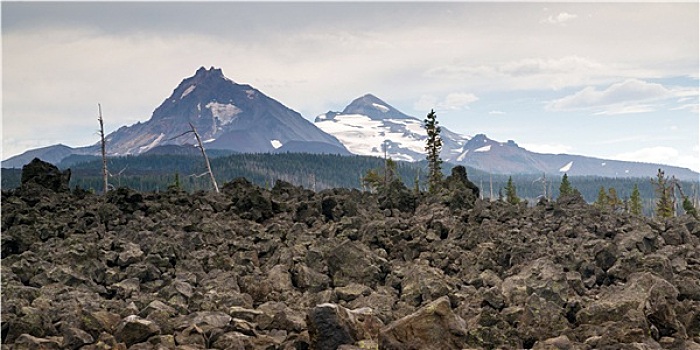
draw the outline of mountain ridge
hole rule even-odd
[[[645,177],[656,173],[659,168],[665,169],[667,175],[687,180],[698,180],[700,174],[684,168],[651,163],[620,161],[580,155],[562,154],[550,154],[533,152],[521,147],[513,140],[502,142],[490,139],[483,132],[472,136],[457,134],[441,124],[443,144],[441,157],[444,161],[459,165],[463,165],[496,174],[541,174],[598,175],[608,177]],[[367,94],[353,100],[342,112],[329,111],[316,117],[314,121],[319,128],[335,136],[353,153],[381,157],[385,156],[383,146],[386,145],[386,156],[395,160],[408,161],[420,161],[425,159],[425,134],[422,120],[405,114],[397,110],[388,103],[371,94]]]
[[[196,145],[193,135],[182,136],[190,131],[190,122],[197,129],[207,149],[238,153],[327,153],[345,155],[355,154],[381,157],[388,156],[395,160],[420,161],[425,159],[425,133],[422,120],[405,114],[370,92],[353,100],[340,112],[331,111],[317,116],[313,123],[300,114],[249,85],[236,83],[225,76],[221,69],[200,67],[194,75],[183,79],[153,112],[149,120],[122,127],[106,136],[108,156],[119,156],[144,153],[157,149],[160,153],[169,152],[167,146]],[[514,141],[498,142],[478,133],[474,136],[458,134],[441,125],[443,142],[442,160],[495,173],[541,173],[558,174],[638,177],[656,173],[657,168],[663,168],[668,175],[688,180],[698,180],[700,174],[684,168],[658,164],[616,161],[593,157],[563,154],[556,155],[531,152],[517,145]],[[56,164],[70,155],[100,155],[99,143],[88,146],[73,148],[62,144],[33,149],[2,161],[2,167],[18,168],[37,157]],[[181,148],[171,152],[182,152]]]

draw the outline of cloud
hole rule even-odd
[[[414,109],[418,111],[427,111],[431,109],[438,111],[451,111],[460,110],[468,108],[468,105],[480,99],[475,94],[459,92],[457,93],[450,93],[446,95],[444,99],[440,101],[438,98],[432,95],[422,95],[414,104]]]
[[[692,113],[698,114],[700,111],[700,109],[698,103],[693,103],[695,104],[683,104],[677,107],[669,109],[673,111],[682,110],[687,110],[691,112]]]
[[[562,12],[555,16],[551,15],[547,18],[542,20],[541,23],[555,24],[564,25],[565,23],[575,19],[579,16],[575,14],[570,14],[566,12]]]
[[[519,89],[558,89],[602,82],[609,82],[611,76],[637,76],[638,71],[627,71],[601,63],[593,59],[576,55],[569,55],[558,58],[527,58],[497,63],[479,65],[455,63],[430,68],[423,74],[427,77],[438,79],[464,80],[470,82],[479,81],[492,88]]]
[[[506,113],[506,112],[498,110],[493,110],[488,112],[489,115],[505,115]]]
[[[610,156],[610,159],[639,162],[666,164],[673,164],[677,166],[688,168],[695,171],[700,171],[700,158],[697,147],[695,148],[693,152],[686,154],[681,153],[678,149],[667,146],[657,146],[653,147],[647,147],[634,151],[616,154],[617,155]]]
[[[470,104],[480,99],[475,95],[471,93],[451,93],[446,96],[444,101],[438,105],[438,109],[459,110],[465,108]]]
[[[660,84],[647,82],[636,79],[628,79],[622,82],[616,83],[604,89],[600,90],[593,86],[589,86],[571,95],[551,101],[547,104],[546,109],[552,111],[572,111],[591,110],[598,114],[606,115],[651,112],[658,108],[654,103],[686,94],[690,91],[683,89],[669,89]]]

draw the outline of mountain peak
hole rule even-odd
[[[212,79],[221,79],[230,80],[225,77],[221,68],[209,67],[211,68],[207,69],[202,65],[195,73],[195,74],[192,78],[195,83],[200,83],[207,80]]]
[[[412,119],[412,117],[406,115],[397,110],[393,107],[371,93],[368,93],[354,100],[343,110],[342,114],[359,114],[367,116],[374,120],[393,119]]]

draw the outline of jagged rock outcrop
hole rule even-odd
[[[317,193],[279,181],[270,191],[239,180],[223,186],[222,193],[170,191],[144,194],[121,188],[102,196],[81,192],[56,191],[33,185],[2,193],[2,349],[56,348],[85,349],[389,349],[602,349],[607,348],[696,349],[700,341],[700,221],[687,215],[663,221],[602,211],[577,199],[540,202],[533,206],[474,200],[460,207],[444,200],[417,196],[414,209],[381,208],[380,196],[342,188]]]
[[[24,187],[35,185],[57,192],[66,192],[70,190],[69,185],[71,174],[70,168],[62,172],[55,166],[49,163],[43,161],[35,157],[31,162],[22,167],[21,185]]]

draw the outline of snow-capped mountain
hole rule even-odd
[[[167,153],[188,154],[193,152],[192,146],[196,142],[192,134],[182,135],[190,130],[190,122],[196,127],[208,150],[222,150],[218,153],[234,152],[249,153],[274,152],[291,152],[351,154],[384,157],[384,146],[388,156],[397,161],[425,161],[426,132],[423,127],[423,120],[405,114],[375,96],[368,94],[353,101],[341,112],[328,112],[317,117],[313,124],[294,111],[249,85],[238,84],[225,77],[220,69],[202,67],[192,76],[183,80],[153,113],[149,121],[122,127],[106,136],[108,154],[112,156],[149,153]],[[615,161],[567,154],[542,154],[531,152],[517,145],[514,141],[498,142],[480,133],[472,137],[452,132],[441,123],[443,146],[441,157],[445,162],[464,165],[494,173],[509,174],[535,173],[606,176],[611,177],[651,177],[662,167],[667,175],[686,180],[697,180],[699,174],[688,169],[655,164]],[[2,168],[19,168],[37,157],[55,164],[72,155],[99,155],[99,144],[85,147],[74,148],[63,145],[57,145],[30,150],[2,162]]]
[[[373,95],[368,94],[354,100],[341,112],[330,111],[324,114],[317,116],[314,122],[320,129],[335,136],[353,154],[384,157],[384,146],[388,156],[395,160],[404,161],[419,161],[425,159],[425,149],[427,137],[422,120],[405,114]],[[470,137],[455,133],[441,125],[443,144],[442,159],[450,160],[460,153],[463,147]]]
[[[315,153],[328,153],[347,154],[347,151],[338,140],[320,130],[296,112],[249,85],[238,84],[225,77],[220,69],[202,67],[191,77],[184,79],[168,98],[154,111],[151,119],[146,122],[120,128],[106,137],[109,153],[114,155],[137,154],[144,153],[156,147],[171,144],[195,144],[194,135],[177,137],[190,129],[189,123],[194,124],[207,148],[230,150],[238,152],[265,152],[286,151],[290,149]]]
[[[165,146],[182,145],[189,147],[197,143],[193,134],[181,135],[191,130],[190,123],[195,126],[207,149],[226,150],[243,153],[292,152],[350,154],[336,138],[322,131],[296,112],[249,85],[238,84],[225,77],[221,69],[200,67],[193,76],[184,79],[153,113],[148,121],[122,127],[106,136],[107,154],[113,156],[142,154]],[[56,163],[73,154],[99,154],[99,143],[91,146],[74,148],[58,145],[32,150],[3,161],[3,167],[20,167],[38,156]]]
[[[449,163],[467,166],[492,173],[503,174],[549,174],[588,175],[612,177],[651,177],[662,167],[668,176],[675,176],[680,179],[693,180],[698,178],[698,174],[688,169],[655,164],[619,161],[565,154],[542,154],[529,151],[519,146],[512,139],[505,142],[494,141],[483,134],[478,134],[472,137],[455,133],[441,125],[442,130],[443,148],[440,158]],[[382,145],[387,144],[387,156],[395,160],[410,161],[425,161],[426,132],[420,119],[406,115],[375,96],[368,94],[353,101],[341,112],[328,112],[315,118],[315,124],[324,131],[333,135],[344,144],[349,151],[355,154],[384,157]]]

